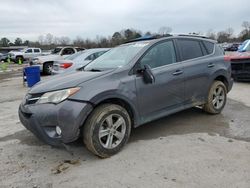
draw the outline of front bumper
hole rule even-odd
[[[248,57],[247,59],[231,60],[232,62],[231,61],[232,76],[235,80],[246,81],[250,81],[250,60]]]
[[[250,71],[242,70],[238,70],[236,71],[232,71],[232,76],[235,80],[246,81],[250,81]]]
[[[22,124],[36,136],[42,141],[50,145],[55,146],[61,146],[65,143],[71,142],[75,140],[79,137],[80,133],[80,128],[89,114],[92,110],[92,105],[88,103],[79,102],[67,100],[56,105],[54,104],[39,104],[27,105],[21,104],[19,108],[19,117]],[[59,136],[56,132],[56,126],[60,127],[63,133]]]

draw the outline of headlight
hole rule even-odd
[[[38,101],[37,102],[38,104],[49,103],[54,103],[56,104],[61,102],[66,99],[70,96],[74,94],[80,90],[80,88],[78,87],[74,88],[72,88],[56,91],[52,92],[48,92],[42,95]]]

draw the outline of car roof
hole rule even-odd
[[[152,44],[163,40],[170,39],[176,39],[180,38],[183,39],[187,39],[202,40],[214,43],[217,43],[217,41],[210,39],[204,36],[196,35],[190,35],[181,34],[177,35],[169,35],[161,37],[157,36],[148,36],[142,37],[135,39],[132,40],[125,43],[126,44],[142,42],[147,42],[152,43]]]

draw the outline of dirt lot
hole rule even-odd
[[[0,187],[107,187],[209,187],[243,187],[250,188],[250,182],[250,83],[235,83],[232,91],[229,95],[228,102],[222,114],[213,116],[204,113],[199,109],[193,108],[145,125],[133,130],[130,141],[120,153],[108,159],[100,159],[94,156],[85,149],[80,140],[72,144],[66,149],[56,149],[42,143],[21,125],[17,113],[18,107],[27,89],[22,84],[20,73],[9,73],[0,76],[0,89],[1,93],[0,102]]]

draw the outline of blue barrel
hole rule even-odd
[[[40,81],[40,67],[38,66],[32,66],[28,67],[25,67],[24,70],[26,77],[26,79],[28,87],[32,87],[34,85],[38,82]]]

